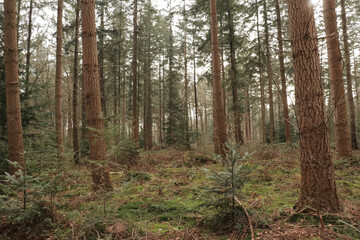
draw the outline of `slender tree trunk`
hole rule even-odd
[[[284,57],[283,45],[282,28],[282,23],[280,11],[279,0],[275,0],[276,7],[277,23],[277,31],[279,50],[278,54],[279,58],[280,69],[281,83],[282,89],[281,87],[281,92],[283,108],[285,131],[286,142],[289,143],[292,141],[291,136],[290,121],[288,109],[287,95],[286,82],[285,70]]]
[[[232,90],[234,121],[235,139],[236,143],[238,143],[243,144],[243,140],[241,128],[240,109],[240,105],[238,93],[238,85],[236,77],[236,70],[235,49],[235,33],[234,29],[233,18],[231,10],[232,8],[231,4],[231,0],[227,0],[228,8],[228,12],[229,30],[229,34],[230,38],[229,42],[230,52],[230,63],[231,69],[230,67],[231,86]]]
[[[217,37],[218,31],[217,21],[216,0],[210,0],[211,29],[212,56],[213,85],[213,114],[215,117],[213,125],[214,125],[214,131],[215,139],[214,144],[218,146],[214,149],[218,150],[217,154],[224,156],[226,151],[225,142],[227,141],[226,122],[224,114],[223,115],[224,109],[223,98],[221,85],[220,70],[220,63],[218,43],[218,35]]]
[[[261,130],[262,142],[265,143],[266,143],[266,136],[265,123],[266,119],[265,114],[266,111],[265,106],[265,96],[264,85],[262,68],[261,53],[261,43],[260,38],[259,19],[259,5],[257,1],[258,0],[256,0],[257,12],[256,11],[257,19],[257,31],[258,51],[258,59],[259,77],[260,87],[260,91],[261,97],[260,95],[261,107]]]
[[[244,92],[245,96],[245,129],[246,139],[247,141],[251,141],[252,140],[251,131],[251,117],[250,100],[250,96],[249,89],[247,86]]]
[[[105,29],[104,24],[104,14],[105,16],[104,7],[104,3],[100,3],[101,5],[100,22],[99,41],[99,52],[98,56],[99,62],[99,70],[100,84],[101,100],[101,104],[102,112],[104,116],[104,119],[106,116],[106,110],[105,91],[105,87],[104,68],[104,33]]]
[[[95,0],[81,0],[82,6],[81,12],[82,14],[82,35],[83,57],[83,73],[85,96],[86,116],[87,124],[90,128],[88,132],[89,137],[90,155],[90,160],[99,162],[102,165],[101,161],[105,160],[107,155],[106,150],[105,139],[103,131],[104,129],[103,120],[101,114],[101,103],[100,88],[98,68],[97,49],[95,22]],[[110,175],[107,167],[103,166],[99,167],[95,162],[92,166],[92,178],[94,185],[94,190],[103,189],[112,189]]]
[[[77,0],[77,2],[75,12],[75,44],[74,51],[73,80],[73,140],[74,156],[74,160],[76,164],[78,163],[79,159],[79,153],[78,120],[78,110],[77,112],[78,106],[78,61],[78,56],[79,34],[79,16],[81,0]]]
[[[353,51],[354,67],[354,75],[355,85],[356,101],[357,108],[356,108],[359,114],[360,109],[358,108],[360,108],[359,99],[359,83],[357,75],[357,63],[354,51]]]
[[[184,12],[184,78],[185,88],[184,99],[184,103],[185,123],[185,137],[186,145],[189,144],[189,120],[188,97],[188,85],[189,85],[187,69],[187,15],[185,6],[186,2],[186,0],[184,0],[183,10]]]
[[[18,73],[19,69],[18,64],[17,31],[16,24],[16,0],[4,0],[4,42],[6,89],[6,103],[7,121],[8,147],[9,159],[11,162],[18,163],[18,166],[10,165],[9,173],[12,174],[21,169],[25,175],[25,164],[23,140],[23,133],[21,119],[20,101],[19,78]]]
[[[31,45],[32,25],[32,16],[33,4],[33,0],[30,0],[29,14],[28,21],[28,34],[27,41],[26,60],[25,79],[25,94],[24,92],[25,100],[25,105],[28,106],[29,104],[29,95],[30,95],[29,91],[30,79],[29,81],[30,75],[30,63],[31,53],[30,49]]]
[[[162,112],[163,110],[162,105],[163,91],[162,86],[161,69],[161,64],[159,64],[159,96],[159,136],[158,140],[160,144],[161,147],[163,142],[162,135]]]
[[[63,157],[64,150],[63,141],[63,129],[62,98],[62,26],[63,4],[63,0],[58,0],[57,19],[57,31],[56,40],[57,44],[56,45],[56,70],[55,93],[55,113],[56,125],[55,123],[56,131],[57,155],[57,156],[60,161]]]
[[[226,118],[226,83],[225,74],[224,57],[224,40],[223,29],[223,25],[222,16],[220,16],[220,30],[221,42],[220,49],[221,65],[222,83],[223,96],[224,106],[224,110],[225,120]]]
[[[196,138],[197,146],[199,146],[199,139],[198,122],[198,99],[197,92],[196,75],[196,51],[194,42],[194,38],[193,37],[194,54],[193,62],[193,66],[194,74],[193,72],[194,78],[194,88],[195,112],[195,118],[196,134]]]
[[[335,108],[334,115],[335,113],[335,122],[336,144],[336,149],[338,153],[342,156],[347,156],[351,154],[351,143],[348,120],[347,117],[347,110],[346,106],[344,86],[342,76],[342,60],[340,51],[335,8],[335,4],[334,0],[323,0],[324,15],[327,47],[328,57],[329,61],[330,81],[332,92],[333,103]]]
[[[148,54],[144,70],[147,72],[147,76],[145,77],[144,88],[144,149],[147,150],[151,150],[152,148],[152,121],[151,92],[151,62],[150,41],[151,43],[150,29],[148,29],[148,37],[147,45],[148,43],[147,50]]]
[[[21,11],[21,2],[22,2],[21,0],[17,0],[17,21],[16,19],[17,23],[16,25],[17,27],[17,36],[19,36],[20,25]],[[19,44],[19,37],[17,37],[17,47]]]
[[[265,40],[266,48],[267,68],[268,83],[268,87],[269,97],[268,95],[269,101],[269,123],[270,121],[269,135],[270,143],[273,143],[274,139],[274,113],[273,92],[272,87],[273,83],[272,78],[272,67],[271,63],[272,59],[270,50],[269,31],[268,21],[267,10],[267,0],[263,0],[264,2],[264,10],[265,30]]]
[[[132,121],[133,139],[135,143],[139,143],[139,118],[138,101],[138,97],[137,99],[138,94],[137,69],[137,37],[138,33],[137,26],[137,0],[134,0],[133,24],[133,52],[132,63],[133,81],[132,88],[133,86],[132,93],[132,117],[133,117]]]
[[[300,135],[301,157],[301,193],[300,198],[295,208],[299,210],[307,206],[311,206],[318,210],[322,210],[332,212],[336,212],[340,210],[340,204],[338,199],[334,177],[334,169],[329,146],[329,139],[324,111],[325,110],[324,95],[321,79],[318,42],[313,10],[309,0],[288,0],[289,19],[291,24],[291,32],[293,59],[295,78],[295,92],[297,117]]]
[[[347,94],[350,113],[350,127],[351,145],[354,150],[358,149],[357,139],[356,132],[356,127],[355,110],[353,94],[352,89],[353,83],[352,85],[351,67],[350,56],[349,43],[347,29],[347,22],[346,11],[345,0],[341,0],[341,14],[342,22],[343,38],[345,54],[346,75],[347,85]]]

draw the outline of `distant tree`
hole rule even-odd
[[[350,115],[350,127],[351,145],[354,150],[358,149],[356,129],[356,127],[355,110],[353,92],[352,87],[353,87],[351,71],[350,53],[349,46],[349,41],[348,37],[347,26],[346,7],[345,0],[340,0],[341,6],[341,15],[342,23],[343,39],[345,56],[345,60],[347,89],[347,95],[349,107]]]
[[[74,160],[77,164],[79,160],[79,149],[78,128],[78,112],[77,108],[78,102],[78,63],[79,65],[78,56],[79,34],[79,20],[80,4],[81,4],[80,0],[77,0],[76,4],[75,13],[75,33],[74,42],[75,40],[74,46],[75,44],[74,51],[74,55],[73,76],[73,140],[74,156]]]
[[[23,140],[23,135],[21,119],[20,100],[19,78],[18,74],[19,70],[18,65],[17,31],[16,16],[16,0],[4,0],[4,35],[5,63],[6,85],[6,102],[7,122],[8,144],[9,160],[19,165],[17,166],[10,165],[10,174],[14,174],[20,168],[25,174],[25,164]]]
[[[132,130],[133,138],[134,142],[138,143],[139,141],[139,118],[138,99],[138,89],[137,68],[137,44],[138,46],[137,39],[138,32],[137,25],[137,0],[134,0],[133,13],[133,47],[132,68]]]
[[[282,29],[282,23],[280,11],[279,0],[275,0],[276,9],[277,21],[277,33],[279,49],[278,53],[279,59],[280,68],[281,86],[281,92],[283,108],[285,131],[286,142],[291,142],[291,137],[290,120],[289,115],[287,98],[286,81],[285,71],[284,56],[283,44]]]
[[[298,210],[310,206],[318,210],[322,210],[332,212],[336,212],[340,210],[340,204],[337,194],[334,176],[334,167],[331,158],[329,143],[329,138],[326,119],[324,114],[325,108],[323,86],[322,86],[317,33],[316,29],[313,9],[310,0],[288,0],[288,13],[291,26],[292,51],[295,77],[295,95],[298,126],[300,135],[301,160],[301,189],[300,198],[295,207]]]
[[[324,19],[327,38],[326,38],[329,67],[331,91],[333,100],[335,119],[336,148],[338,153],[343,156],[347,156],[351,154],[351,144],[348,120],[347,115],[347,110],[345,96],[344,85],[342,77],[342,60],[339,46],[339,40],[335,8],[335,0],[323,0]]]
[[[83,57],[83,77],[87,125],[89,129],[88,133],[89,137],[90,153],[90,160],[94,161],[102,161],[106,160],[106,145],[103,131],[104,127],[101,110],[101,104],[98,62],[97,53],[96,28],[95,27],[95,0],[81,0],[82,26],[82,35]],[[97,190],[100,188],[110,189],[112,188],[110,176],[108,169],[100,162],[100,165],[92,162],[92,178],[94,185],[94,189]]]

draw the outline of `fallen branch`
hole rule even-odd
[[[251,233],[251,240],[252,240],[256,239],[254,237],[254,231],[252,225],[251,219],[246,209],[242,204],[237,197],[234,196],[234,199],[243,209],[244,210],[248,220]]]

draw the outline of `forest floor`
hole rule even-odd
[[[114,164],[110,170],[114,189],[110,192],[91,192],[91,174],[85,164],[74,166],[70,165],[61,176],[61,188],[51,200],[51,219],[55,224],[46,229],[43,221],[34,221],[29,225],[16,225],[8,223],[5,217],[0,217],[0,239],[151,239],[250,239],[250,230],[246,218],[237,231],[224,223],[217,222],[215,216],[217,211],[201,206],[210,198],[204,189],[212,184],[203,168],[217,172],[223,171],[223,165],[214,161],[204,150],[192,151],[179,151],[172,148],[148,152],[142,152],[134,165],[128,169]],[[329,239],[360,239],[360,152],[356,152],[351,159],[335,159],[336,179],[338,192],[344,210],[339,214],[317,213],[308,209],[300,213],[293,212],[292,206],[296,203],[300,190],[299,152],[297,145],[278,144],[265,146],[259,145],[250,145],[241,147],[242,156],[245,152],[254,153],[242,161],[251,170],[240,191],[238,197],[250,215],[256,239],[300,239],[304,240]]]

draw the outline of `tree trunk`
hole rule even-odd
[[[25,79],[25,90],[24,94],[25,98],[25,106],[28,106],[29,104],[29,98],[30,92],[29,94],[29,89],[30,79],[29,81],[30,75],[30,63],[31,53],[30,49],[31,45],[32,25],[32,16],[33,4],[33,0],[30,0],[30,4],[28,22],[28,34],[27,41],[26,60]]]
[[[295,94],[298,126],[300,135],[301,157],[301,193],[300,198],[295,207],[298,211],[307,206],[310,206],[316,209],[331,212],[336,212],[340,210],[340,206],[334,178],[334,169],[330,154],[329,139],[324,112],[325,108],[323,87],[320,76],[321,75],[317,34],[316,29],[313,10],[309,0],[288,0],[289,19],[291,24],[291,32],[293,59],[295,78]]]
[[[235,138],[235,142],[238,143],[242,144],[244,143],[241,130],[240,107],[238,92],[238,85],[236,77],[236,71],[235,48],[235,33],[234,29],[233,18],[231,10],[232,8],[231,4],[231,0],[227,1],[228,6],[228,10],[229,32],[230,41],[229,39],[230,54],[230,70],[231,84],[232,92],[233,104],[234,122]]]
[[[138,100],[138,93],[137,86],[138,88],[137,77],[137,36],[138,32],[137,27],[137,0],[134,0],[133,22],[133,48],[132,67],[133,77],[132,92],[132,117],[133,117],[132,121],[133,139],[135,143],[139,143],[139,121]]]
[[[256,1],[256,5],[257,9],[256,13],[257,19],[257,32],[258,52],[258,59],[259,77],[260,87],[260,91],[261,97],[260,95],[261,107],[261,129],[262,142],[265,143],[266,143],[266,135],[265,124],[266,118],[265,114],[266,110],[265,105],[265,94],[264,89],[263,74],[262,70],[261,51],[260,31],[259,26],[259,5],[257,1],[257,0]]]
[[[74,56],[73,75],[74,73],[73,80],[73,140],[74,156],[74,160],[76,164],[78,163],[79,159],[79,149],[78,128],[78,110],[77,112],[78,106],[78,54],[79,32],[79,20],[80,4],[81,4],[80,0],[77,0],[77,2],[75,12],[75,39]]]
[[[188,145],[189,145],[189,119],[188,100],[188,86],[189,84],[187,70],[187,24],[187,15],[185,6],[186,0],[184,0],[184,4],[183,8],[184,14],[184,78],[185,88],[184,99],[184,103],[185,123],[185,144]]]
[[[17,34],[16,21],[16,0],[4,0],[4,42],[6,89],[6,101],[7,123],[8,145],[9,161],[19,164],[16,166],[10,165],[9,173],[12,174],[21,169],[25,175],[25,164],[23,140],[23,133],[21,119],[20,98],[19,81],[18,70],[19,72],[18,61]]]
[[[244,92],[245,96],[245,131],[246,139],[248,142],[252,140],[251,129],[251,117],[250,100],[250,96],[249,89],[247,86]]]
[[[81,12],[82,14],[82,34],[83,56],[83,75],[87,126],[89,126],[88,136],[89,134],[90,160],[99,162],[102,166],[100,167],[94,163],[92,165],[92,178],[94,185],[94,190],[103,189],[112,189],[110,175],[108,170],[101,161],[106,160],[106,150],[105,139],[103,131],[104,129],[103,120],[101,114],[101,104],[100,89],[98,68],[97,49],[95,21],[95,0],[81,0],[82,6]]]
[[[290,121],[288,109],[287,95],[286,84],[285,68],[284,59],[283,43],[282,32],[282,23],[280,11],[279,0],[275,0],[276,7],[277,21],[277,32],[279,48],[279,52],[278,52],[280,68],[281,84],[282,87],[281,92],[283,108],[285,131],[286,142],[289,143],[292,141],[291,136]]]
[[[333,102],[335,110],[335,125],[336,145],[336,149],[338,153],[342,156],[349,156],[351,153],[351,144],[348,120],[347,119],[347,111],[345,97],[344,86],[342,76],[342,60],[340,51],[335,8],[335,4],[334,0],[324,0],[323,2],[325,26],[328,57],[330,76],[330,82],[332,90],[332,94]]]
[[[57,28],[56,43],[57,41],[56,48],[56,70],[55,93],[55,113],[56,125],[55,123],[56,131],[57,155],[59,161],[63,158],[64,149],[63,142],[63,125],[62,102],[62,26],[63,4],[63,0],[58,0],[57,19]]]
[[[218,145],[215,149],[219,150],[215,153],[225,156],[226,148],[224,144],[227,140],[226,126],[226,122],[224,114],[224,108],[222,91],[220,75],[220,63],[218,43],[218,35],[217,37],[218,31],[217,21],[216,0],[210,0],[211,29],[212,56],[213,86],[213,114],[215,117],[213,125],[214,125],[214,137],[218,139],[218,141],[215,140],[213,144]]]
[[[195,113],[195,118],[196,134],[196,138],[197,146],[199,146],[199,139],[198,122],[198,99],[197,92],[196,75],[196,54],[194,41],[193,39],[194,53],[193,65],[194,75],[194,89]]]
[[[106,113],[105,94],[105,88],[104,69],[104,33],[105,29],[104,24],[104,13],[105,15],[104,8],[104,3],[99,3],[101,4],[100,21],[99,41],[99,52],[98,56],[99,62],[99,71],[100,83],[101,101],[101,105],[102,111],[104,118],[106,117]]]
[[[358,149],[357,139],[356,134],[356,127],[355,110],[353,94],[352,89],[353,83],[352,85],[351,67],[350,56],[349,43],[347,29],[347,22],[346,11],[345,0],[341,0],[341,12],[342,24],[343,36],[345,55],[346,74],[347,86],[347,95],[350,113],[350,127],[351,145],[354,150]]]
[[[272,62],[270,50],[269,33],[268,21],[267,10],[267,0],[263,0],[264,2],[264,10],[265,30],[265,40],[266,48],[267,68],[268,83],[269,101],[269,120],[270,124],[269,131],[269,137],[270,143],[273,143],[274,139],[274,109],[272,85],[273,85],[272,78],[272,71],[271,60]]]
[[[145,77],[144,86],[144,149],[147,150],[151,150],[152,148],[152,119],[151,88],[151,59],[150,44],[151,40],[150,33],[150,29],[148,29],[148,39],[147,54],[148,54],[144,70],[147,72],[147,76]]]

